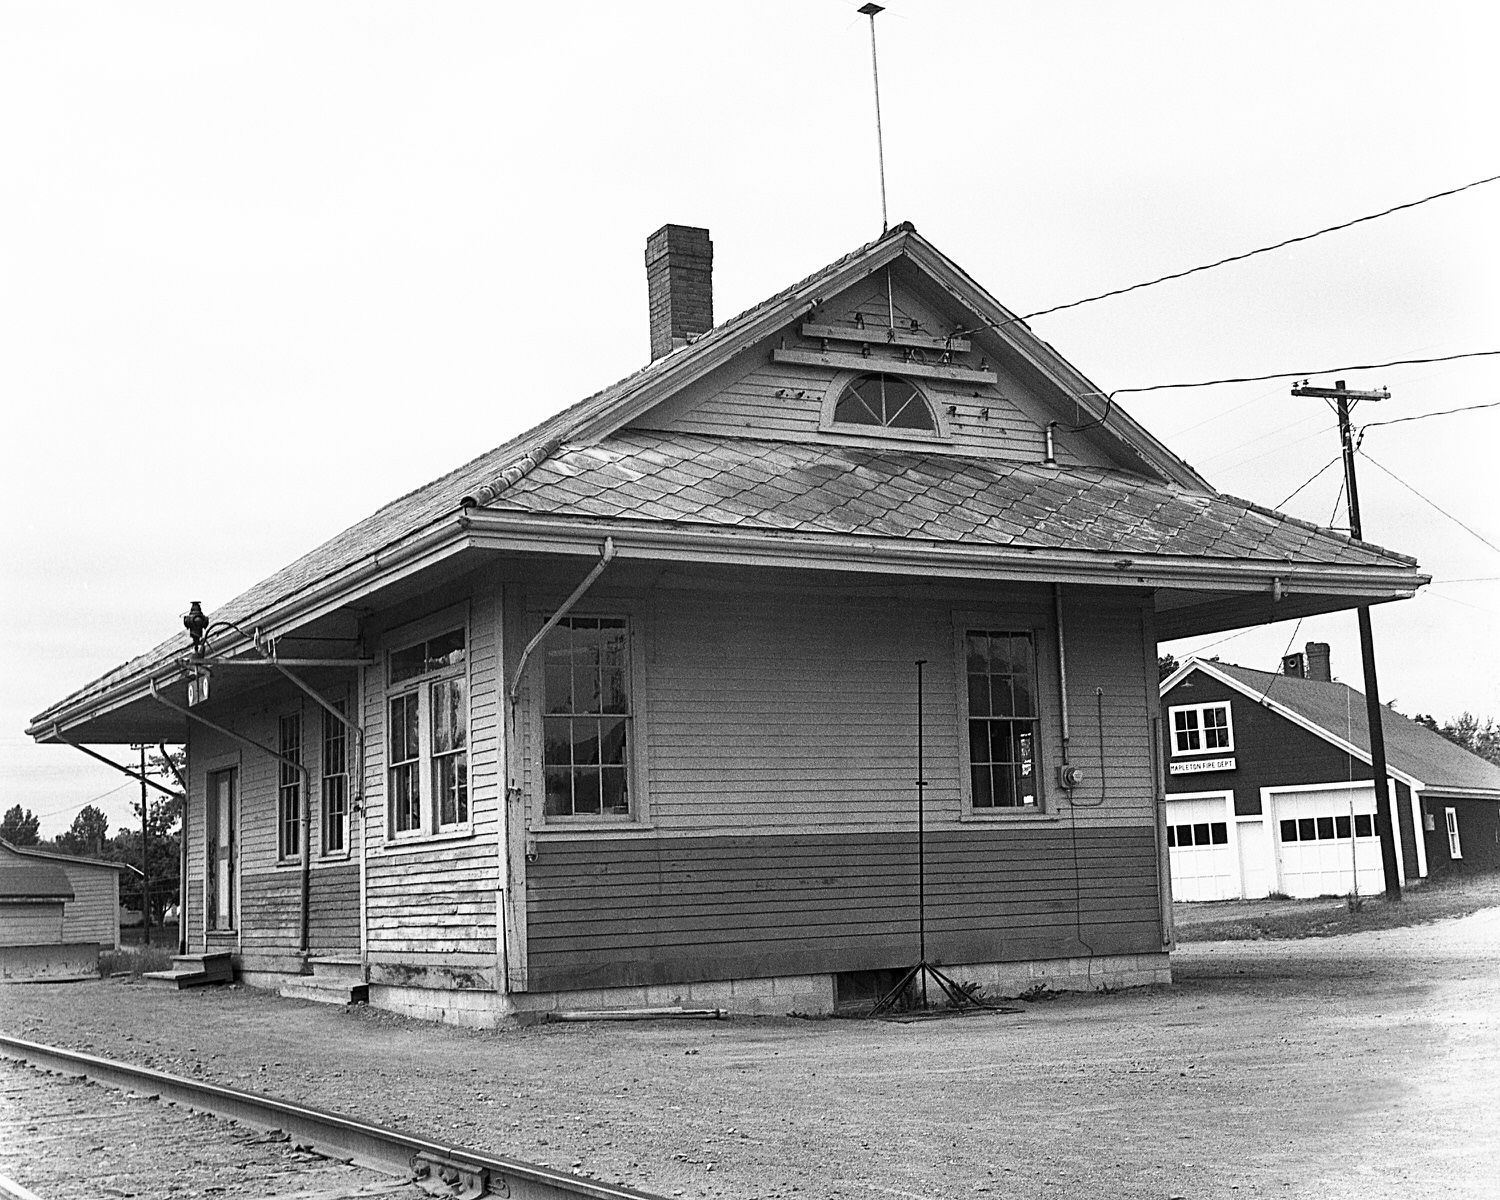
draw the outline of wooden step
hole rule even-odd
[[[284,997],[342,1006],[368,1003],[368,985],[360,979],[336,978],[314,974],[294,977],[281,985],[278,989],[279,994]]]
[[[160,986],[170,986],[178,989],[233,982],[234,972],[231,953],[227,951],[212,952],[174,956],[172,969],[165,971],[145,973],[144,978]]]

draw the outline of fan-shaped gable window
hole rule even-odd
[[[897,430],[916,430],[936,433],[936,423],[932,412],[925,399],[912,383],[900,377],[883,373],[872,373],[855,378],[844,390],[834,406],[833,421],[838,424],[861,425]]]

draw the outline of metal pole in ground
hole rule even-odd
[[[140,756],[140,799],[142,819],[142,895],[143,945],[150,946],[150,897],[149,886],[150,882],[149,867],[149,805],[147,789],[144,777],[146,772],[146,747],[144,743],[139,746]]]
[[[1357,609],[1364,679],[1371,763],[1381,846],[1385,895],[1388,900],[1399,901],[1402,897],[1395,838],[1397,834],[1389,790],[1382,720],[1369,605],[1362,605]],[[1312,396],[1335,400],[1339,424],[1351,537],[1363,541],[1355,468],[1353,427],[1350,419],[1350,401],[1389,399],[1389,391],[1350,391],[1340,379],[1333,389],[1309,387],[1305,384],[1292,389],[1293,396]]]

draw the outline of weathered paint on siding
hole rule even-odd
[[[58,945],[63,943],[64,905],[62,901],[31,900],[0,902],[0,946]]]
[[[783,343],[789,348],[820,349],[820,342],[801,337],[802,317],[730,365],[689,386],[631,423],[632,428],[679,431],[717,436],[785,438],[789,440],[858,440],[857,432],[819,430],[825,393],[837,374],[834,368],[775,363],[770,349]],[[918,381],[950,433],[939,442],[905,442],[903,446],[952,453],[979,454],[1006,461],[1041,463],[1045,453],[1045,426],[1056,416],[1032,388],[993,361],[986,364],[999,378],[994,385],[922,378]],[[856,311],[887,321],[883,276],[878,297],[858,287],[828,306],[817,318],[819,324],[851,325]],[[899,328],[915,316],[925,331],[944,337],[954,326],[898,284],[893,291]],[[1059,435],[1054,442],[1058,462],[1064,465],[1109,466],[1108,460],[1084,440]],[[869,340],[875,352],[870,369],[900,374],[900,361],[883,362],[880,330],[874,329]],[[858,354],[857,344],[835,342],[829,349]],[[983,355],[977,351],[960,357],[960,363],[976,366]]]
[[[1053,781],[1062,756],[1055,634],[1050,588],[839,584],[792,580],[780,586],[658,587],[647,598],[596,586],[578,612],[631,615],[633,637],[644,641],[643,678],[637,677],[636,749],[648,758],[650,824],[663,835],[904,827],[912,822],[916,742],[915,659],[925,659],[925,741],[928,814],[933,823],[960,823],[963,779],[958,634],[965,627],[1032,630],[1037,658],[1044,807],[1056,812],[1070,806]],[[1143,599],[1131,590],[1065,589],[1073,760],[1090,776],[1073,797],[1080,825],[1154,821],[1149,692],[1144,685]],[[533,688],[526,688],[525,782],[529,790],[532,827],[547,836],[535,763],[539,736]],[[532,598],[530,628],[538,628],[554,599],[548,592]]]
[[[915,659],[924,658],[927,807],[936,942],[947,961],[1011,961],[1087,954],[1074,927],[1074,898],[1082,904],[1083,938],[1097,953],[1156,952],[1161,946],[1150,716],[1154,706],[1142,595],[1121,589],[1065,590],[1072,758],[1089,776],[1071,799],[1052,784],[1062,751],[1052,595],[1047,586],[979,587],[795,580],[779,586],[657,587],[644,596],[597,587],[579,611],[629,614],[644,648],[636,742],[648,758],[650,828],[641,835],[554,833],[543,821],[535,761],[539,733],[533,713],[526,744],[538,859],[527,866],[529,988],[541,989],[862,969],[911,960],[916,756]],[[963,809],[960,632],[973,627],[1032,630],[1038,663],[1044,813],[966,816]],[[532,595],[533,628],[551,599]]]
[[[663,839],[645,843],[595,841],[546,845],[531,868],[530,973],[533,990],[619,986],[910,966],[917,958],[916,849],[914,832]],[[1002,962],[1069,956],[1158,952],[1161,946],[1153,831],[1139,826],[1072,827],[1058,824],[948,829],[932,833],[927,844],[927,944],[930,959],[941,963]]]
[[[374,980],[436,986],[497,986],[497,911],[499,815],[502,793],[499,758],[500,684],[498,677],[499,583],[486,579],[452,591],[418,609],[391,614],[387,634],[371,639],[376,664],[367,671],[363,717],[367,739],[365,786],[369,851],[367,858],[368,954]],[[469,772],[471,831],[464,835],[386,842],[386,651],[401,640],[403,627],[468,599]]]
[[[117,948],[119,944],[119,870],[80,863],[57,862],[65,872],[74,891],[74,899],[64,905],[64,940],[70,943],[95,942],[105,948]]]

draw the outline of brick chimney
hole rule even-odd
[[[1295,652],[1282,656],[1282,671],[1285,676],[1299,679],[1306,678],[1306,666],[1304,656],[1301,652]]]
[[[1307,668],[1307,678],[1314,681],[1331,682],[1331,648],[1328,643],[1310,642],[1305,645]]]
[[[689,339],[713,329],[712,280],[713,249],[708,229],[669,224],[649,236],[645,254],[648,283],[651,359],[655,360],[688,343]]]

